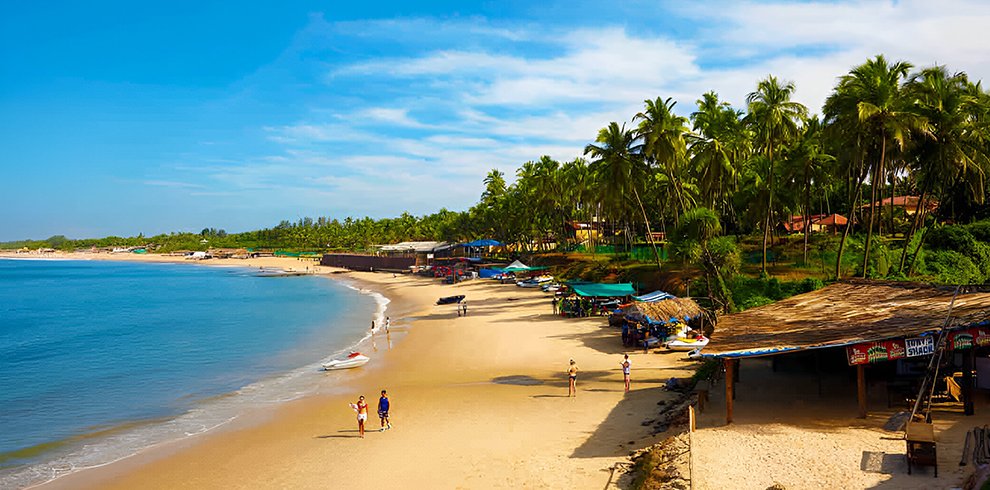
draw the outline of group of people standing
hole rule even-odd
[[[381,426],[380,433],[392,428],[389,418],[390,402],[387,391],[383,389],[378,404],[378,414]],[[365,423],[368,418],[368,405],[363,395],[358,398],[357,404],[350,404],[351,408],[357,412],[357,420],[360,437],[364,439],[365,429]]]

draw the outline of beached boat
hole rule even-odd
[[[545,276],[539,276],[520,281],[516,283],[517,286],[525,288],[533,288],[540,287],[544,284],[554,281],[552,276],[543,275]]]
[[[456,295],[454,296],[442,297],[437,300],[436,304],[441,305],[459,303],[465,298],[465,295]]]
[[[326,370],[335,370],[355,368],[362,366],[371,360],[359,352],[353,352],[343,359],[335,359],[323,364],[323,368]]]
[[[695,338],[678,338],[667,343],[667,348],[671,350],[680,351],[686,351],[699,350],[706,346],[709,342],[709,339],[702,335]]]

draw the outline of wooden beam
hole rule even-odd
[[[857,367],[857,384],[858,406],[859,409],[858,418],[866,418],[867,414],[867,396],[865,376],[865,365],[859,364]]]
[[[964,414],[968,416],[974,414],[973,387],[973,379],[972,374],[974,366],[974,361],[976,346],[964,351],[962,384],[961,391],[963,399],[964,409]]]
[[[735,367],[735,361],[731,359],[724,359],[724,363],[726,371],[725,381],[726,389],[726,424],[731,424],[733,420],[734,381],[735,377],[734,374],[736,370]]]

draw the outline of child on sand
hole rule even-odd
[[[624,376],[624,380],[625,392],[628,393],[630,389],[630,372],[631,362],[629,358],[628,354],[625,354],[624,359],[621,364]]]
[[[577,374],[579,370],[577,366],[575,361],[571,359],[569,365],[568,373],[569,383],[569,397],[576,397],[576,382]]]

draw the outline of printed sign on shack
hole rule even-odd
[[[907,338],[905,341],[906,353],[907,357],[914,357],[934,354],[934,340],[933,336],[924,336],[926,337]]]

